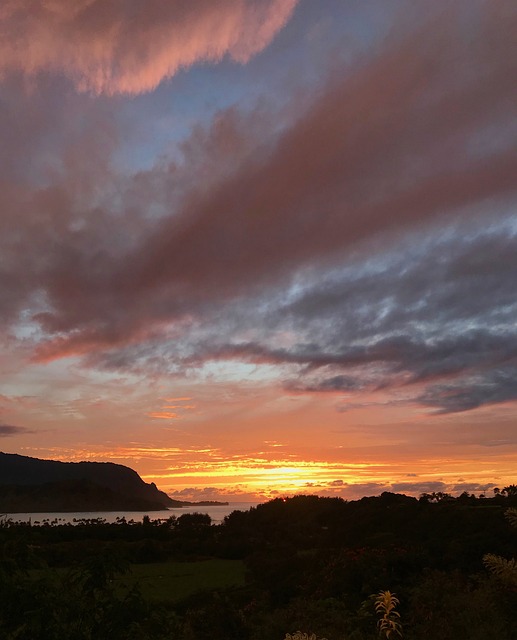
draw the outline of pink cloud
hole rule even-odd
[[[30,75],[47,72],[63,74],[72,80],[79,90],[111,94],[123,93],[136,94],[151,90],[164,80],[173,76],[181,69],[200,62],[218,62],[226,56],[237,62],[244,63],[267,46],[275,35],[291,17],[297,0],[200,0],[191,3],[174,0],[147,0],[144,4],[124,0],[51,0],[6,0],[0,10],[0,73],[15,70]]]
[[[241,121],[237,149],[226,137],[236,131],[230,127],[201,138],[218,148],[214,180],[203,177],[158,223],[150,224],[130,252],[96,252],[94,269],[90,244],[76,244],[74,252],[58,253],[48,272],[47,291],[54,312],[38,317],[46,331],[62,334],[58,341],[42,350],[43,357],[92,349],[133,341],[147,327],[195,316],[215,304],[237,298],[274,281],[277,285],[305,266],[332,262],[364,240],[453,217],[460,208],[494,197],[504,197],[515,191],[517,160],[512,146],[473,145],[473,139],[489,127],[508,127],[517,95],[517,85],[507,81],[517,72],[511,16],[502,24],[487,6],[482,16],[479,39],[470,44],[462,38],[462,20],[450,8],[422,27],[404,25],[373,54],[351,71],[336,70],[307,110],[292,106],[292,125],[271,139],[262,137],[256,111],[247,118],[250,143],[243,142]],[[168,197],[168,181],[178,182],[174,163],[167,172],[160,164],[139,184],[154,183],[154,192]],[[242,149],[257,149],[243,158]],[[214,120],[214,128],[221,128],[221,118]],[[237,152],[239,163],[228,162]],[[135,190],[128,191],[133,203]]]
[[[52,97],[66,82],[53,76],[40,80],[32,98],[15,100],[12,95],[21,95],[18,77],[3,84],[12,93],[0,130],[7,142],[4,175],[29,162],[39,180],[23,184],[12,178],[0,192],[2,260],[0,286],[4,327],[23,317],[32,325],[37,360],[44,361],[79,355],[87,365],[116,369],[137,366],[184,372],[186,368],[202,366],[204,360],[225,358],[262,364],[300,366],[306,363],[336,365],[320,379],[300,381],[302,391],[358,391],[365,386],[338,369],[350,365],[349,352],[326,347],[311,353],[262,340],[248,316],[239,323],[260,296],[279,291],[306,270],[342,264],[366,240],[382,238],[382,248],[407,231],[456,219],[457,211],[493,198],[503,198],[515,191],[514,116],[517,86],[507,80],[516,73],[512,14],[503,20],[484,3],[479,10],[479,38],[466,40],[454,6],[439,11],[434,20],[416,25],[404,22],[354,66],[339,66],[313,90],[311,98],[292,102],[278,114],[266,106],[245,111],[236,106],[216,114],[211,123],[196,125],[173,159],[161,158],[153,168],[128,177],[119,175],[110,162],[124,133],[104,107],[114,101],[67,92],[64,104]],[[409,363],[405,355],[426,341],[410,341],[388,353],[370,348],[364,362]],[[442,381],[450,373],[422,368],[428,380]],[[47,147],[51,134],[64,130],[62,147]],[[432,407],[445,393],[438,386],[430,396],[421,396]],[[67,129],[71,112],[89,126]],[[515,251],[512,244],[507,258],[496,268],[507,272]],[[494,382],[476,379],[477,388]],[[456,388],[446,388],[446,395],[458,395]],[[454,371],[462,373],[466,365],[460,363]],[[244,340],[242,328],[253,329]],[[493,209],[486,208],[489,226]]]

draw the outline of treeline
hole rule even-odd
[[[213,525],[206,514],[187,514],[159,521],[144,517],[141,523],[84,521],[71,525],[38,525],[4,523],[0,528],[1,560],[0,637],[11,638],[174,638],[180,640],[282,640],[297,630],[330,640],[366,640],[380,637],[374,595],[386,590],[396,594],[401,636],[410,640],[457,640],[516,640],[517,584],[503,559],[517,557],[517,534],[504,515],[517,506],[517,490],[507,487],[490,498],[464,494],[457,499],[445,494],[424,494],[420,499],[389,493],[350,502],[341,499],[304,496],[270,501],[244,512],[234,511],[219,525]],[[246,584],[222,591],[203,591],[182,600],[149,603],[136,586],[124,588],[124,579],[117,579],[132,563],[200,560],[204,558],[223,558],[242,561],[246,568]],[[488,554],[496,559],[488,569],[482,561]]]

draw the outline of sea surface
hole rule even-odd
[[[65,513],[61,512],[14,513],[0,514],[0,522],[7,520],[15,522],[30,522],[34,524],[42,524],[46,522],[52,524],[74,524],[82,520],[101,519],[109,523],[116,522],[119,518],[124,518],[129,521],[141,522],[144,516],[148,515],[151,520],[166,519],[174,515],[178,517],[185,513],[201,513],[210,515],[213,524],[219,524],[223,521],[224,517],[234,511],[246,511],[258,504],[250,502],[233,502],[225,505],[191,506],[179,508],[173,508],[166,510],[145,512],[139,511],[129,511],[69,512]]]

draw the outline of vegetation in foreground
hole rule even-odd
[[[206,514],[185,514],[156,522],[145,516],[140,523],[85,521],[72,525],[34,525],[3,522],[0,529],[0,637],[13,640],[111,639],[244,640],[367,640],[377,638],[417,640],[517,640],[515,613],[517,603],[516,530],[517,487],[510,486],[489,499],[465,494],[456,499],[442,494],[423,495],[420,499],[389,493],[353,502],[310,496],[274,500],[245,512],[232,512],[221,525],[213,525]]]

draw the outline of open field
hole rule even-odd
[[[153,601],[176,601],[189,596],[196,592],[242,585],[244,584],[244,565],[242,561],[212,558],[207,560],[190,562],[167,562],[131,565],[131,571],[119,580],[128,585],[139,584],[143,596],[147,599]]]

